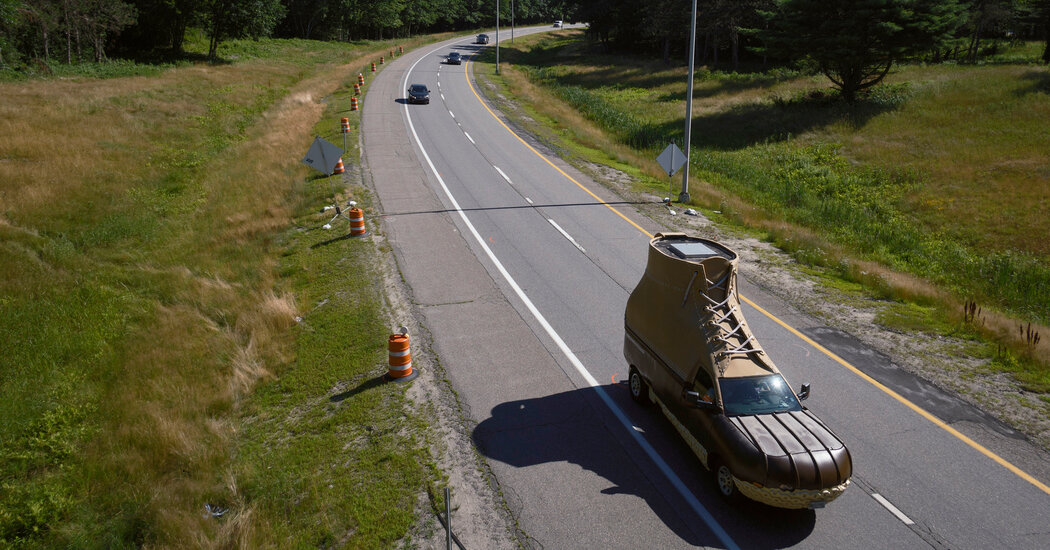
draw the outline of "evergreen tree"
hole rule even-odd
[[[821,73],[828,77],[848,102],[854,102],[857,92],[880,83],[895,62],[933,49],[948,39],[961,23],[961,9],[956,0],[778,0],[776,10],[765,14],[769,29],[751,31],[765,41],[767,53],[773,56],[792,59],[809,58],[816,63]]]

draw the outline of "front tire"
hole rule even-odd
[[[632,399],[637,403],[644,406],[650,405],[651,401],[649,397],[649,387],[636,368],[634,366],[630,367],[628,384]]]
[[[729,467],[719,460],[716,460],[712,466],[712,472],[716,488],[721,498],[727,502],[736,502],[740,500],[740,493],[735,484],[732,472]]]

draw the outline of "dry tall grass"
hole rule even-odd
[[[278,280],[273,240],[289,225],[296,198],[291,187],[307,170],[298,162],[324,109],[323,101],[384,50],[357,53],[350,63],[313,67],[303,80],[302,67],[282,62],[180,68],[147,77],[0,84],[0,208],[0,245],[19,258],[18,265],[4,265],[4,293],[47,287],[58,272],[94,277],[130,293],[143,314],[124,336],[106,344],[119,347],[115,376],[99,402],[99,431],[84,450],[82,479],[96,519],[82,525],[50,526],[74,541],[118,519],[137,541],[155,547],[255,547],[258,520],[251,507],[239,508],[220,524],[204,515],[204,504],[243,503],[228,466],[236,435],[234,415],[240,400],[294,356],[290,329],[299,313],[295,298]],[[280,96],[227,147],[211,136],[237,135],[238,112],[249,113],[275,94]],[[57,238],[73,239],[73,248],[61,263],[34,250]],[[43,277],[31,277],[30,262],[36,262]],[[110,533],[115,542],[125,535]]]

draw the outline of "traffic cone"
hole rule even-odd
[[[387,381],[399,382],[406,382],[415,378],[418,374],[413,370],[412,366],[409,339],[407,332],[407,328],[401,326],[400,333],[390,335],[388,343],[389,357],[388,361],[389,365],[388,372],[384,377]]]

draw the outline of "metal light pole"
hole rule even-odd
[[[496,66],[495,73],[499,75],[499,0],[496,0]]]
[[[514,0],[511,0],[511,41],[513,44],[514,40],[514,32],[515,28],[514,21]]]
[[[688,191],[690,164],[691,147],[690,143],[691,133],[693,91],[694,71],[694,62],[697,10],[697,1],[693,0],[692,5],[692,11],[691,30],[689,50],[689,71],[686,104],[685,133],[685,151],[686,161],[684,167],[681,192],[679,198],[679,203],[686,203],[691,199]]]

